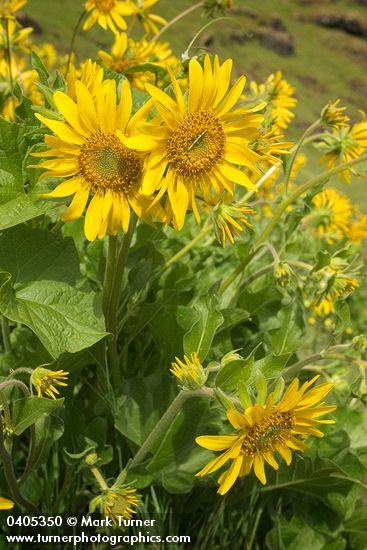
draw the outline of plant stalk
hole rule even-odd
[[[6,353],[10,353],[12,352],[12,348],[11,344],[10,335],[9,322],[8,318],[3,315],[2,316],[1,320],[2,330],[2,335],[5,352]]]

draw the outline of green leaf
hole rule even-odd
[[[269,327],[266,333],[267,338],[269,339],[270,347],[273,353],[278,355],[287,352],[294,352],[298,350],[302,336],[302,330],[297,325],[294,316],[293,309],[292,307],[288,307],[281,310],[278,314],[276,318],[271,320],[271,328]]]
[[[19,435],[32,425],[36,423],[42,416],[50,414],[62,406],[64,402],[64,398],[53,400],[53,399],[33,397],[26,397],[14,401],[12,409],[12,429],[15,434]]]
[[[39,78],[40,82],[45,86],[49,87],[49,81],[48,83],[49,74],[45,66],[38,55],[37,55],[33,50],[31,54],[32,58],[32,64],[33,68],[37,71]]]
[[[35,448],[35,456],[32,469],[37,469],[43,464],[47,462],[50,451],[54,443],[62,437],[64,430],[64,424],[62,419],[57,416],[48,416],[44,415],[35,422],[36,441]]]
[[[316,255],[316,259],[315,264],[311,272],[315,272],[329,265],[330,263],[331,257],[329,251],[319,250]]]
[[[23,323],[34,331],[52,357],[56,358],[65,351],[74,353],[90,346],[106,336],[102,311],[99,297],[87,287],[80,290],[74,286],[79,274],[79,260],[71,238],[64,240],[57,236],[41,230],[30,230],[24,226],[10,229],[0,237],[0,312],[13,321]]]
[[[237,388],[239,382],[247,382],[251,379],[254,363],[254,357],[257,350],[261,345],[261,343],[256,346],[246,358],[233,360],[228,363],[221,368],[218,373],[215,380],[215,385],[222,388],[233,390]]]
[[[162,67],[159,66],[151,63],[143,63],[145,64],[136,65],[129,68],[125,70],[123,74],[131,74],[141,72],[150,72],[155,74],[157,79],[160,78],[164,78],[167,74],[167,70]]]
[[[184,351],[187,356],[194,352],[198,353],[199,358],[203,361],[209,352],[212,342],[218,328],[223,322],[223,315],[219,310],[216,296],[207,294],[202,296],[193,304],[193,308],[199,315],[198,320],[194,323],[192,327],[184,336]]]
[[[0,117],[0,162],[1,170],[12,175],[17,185],[23,185],[24,179],[24,160],[27,150],[27,144],[25,139],[23,126],[15,122],[9,122]]]
[[[261,372],[267,381],[268,380],[278,378],[281,374],[287,363],[291,355],[291,353],[278,354],[280,355],[271,354],[259,360],[254,363],[251,377],[249,381],[250,385],[254,385],[256,381],[256,373]]]

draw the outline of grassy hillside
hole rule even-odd
[[[358,118],[358,109],[367,110],[367,38],[356,37],[343,31],[319,26],[308,20],[321,12],[336,12],[349,15],[354,15],[367,24],[367,6],[359,0],[263,0],[234,0],[234,8],[227,18],[216,22],[203,32],[195,46],[206,46],[209,51],[218,52],[221,58],[232,57],[236,60],[236,70],[258,80],[265,78],[270,73],[281,68],[289,81],[296,86],[298,98],[297,117],[292,130],[292,137],[296,137],[318,114],[323,105],[330,99],[340,98],[349,107],[353,117]],[[25,13],[38,22],[42,32],[36,37],[41,41],[53,41],[65,53],[68,49],[73,28],[84,4],[77,0],[65,0],[58,2],[47,0],[29,0]],[[186,48],[192,37],[208,21],[200,9],[179,22],[165,33],[164,38],[170,41],[176,54],[180,55]],[[94,57],[98,49],[108,46],[111,36],[95,26],[90,32],[79,34],[75,45],[80,58],[87,56]],[[192,0],[161,0],[156,11],[169,19],[182,10],[196,3]],[[284,38],[294,45],[294,52],[290,55],[283,55],[261,43]],[[350,193],[363,203],[367,202],[360,183],[350,189]]]

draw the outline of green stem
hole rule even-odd
[[[251,261],[255,255],[257,251],[256,250],[250,254],[245,258],[242,261],[236,269],[224,280],[219,288],[218,292],[219,294],[223,294],[228,287],[232,284],[239,275],[243,273],[244,270]]]
[[[320,175],[316,176],[297,189],[293,194],[283,201],[274,215],[259,237],[255,240],[254,245],[255,249],[267,239],[271,232],[278,222],[282,215],[291,204],[299,197],[319,183],[342,171],[359,163],[367,161],[367,155],[363,155],[363,156],[323,172]]]
[[[18,387],[23,391],[24,395],[29,396],[30,393],[26,385],[22,382],[18,380],[14,379],[4,380],[0,385],[0,390],[1,392],[4,388],[14,386]]]
[[[287,368],[284,372],[284,376],[288,377],[293,376],[299,372],[302,368],[310,363],[323,360],[329,358],[331,358],[334,352],[339,351],[346,350],[351,348],[351,344],[339,344],[327,349],[325,349],[317,353],[308,356]],[[345,358],[344,356],[341,357]]]
[[[92,472],[100,487],[102,491],[105,491],[109,489],[109,488],[103,476],[97,467],[93,466],[92,468],[91,466],[91,472]]]
[[[0,389],[0,400],[3,408],[5,425],[6,428],[11,428],[12,423],[11,422],[11,418],[10,409],[6,398],[3,392]]]
[[[194,11],[195,11],[200,8],[204,5],[204,1],[201,1],[196,4],[188,8],[179,14],[171,20],[164,26],[163,26],[157,34],[150,40],[155,41],[163,34],[163,33],[180,20],[188,15]]]
[[[30,441],[27,458],[26,465],[22,475],[17,482],[20,487],[26,480],[32,470],[36,453],[36,438],[35,425],[33,424],[30,428]]]
[[[21,495],[15,474],[11,457],[6,448],[5,443],[2,423],[2,419],[0,417],[0,455],[3,465],[3,469],[5,477],[11,492],[14,500],[19,506],[23,507],[27,510],[34,515],[38,515],[39,513],[36,507],[30,502]]]
[[[10,337],[9,320],[3,315],[1,320],[2,330],[2,335],[5,352],[6,353],[11,353],[12,349]]]
[[[211,231],[211,226],[204,226],[200,232],[188,243],[181,249],[165,263],[165,268],[169,267],[170,265],[178,260],[188,252],[199,242]]]
[[[108,250],[106,262],[104,282],[103,285],[103,309],[106,319],[109,311],[110,305],[111,292],[116,264],[117,240],[117,236],[109,236],[108,245]]]
[[[87,12],[84,10],[78,19],[73,31],[69,51],[66,68],[65,78],[67,78],[70,67],[72,55],[74,50],[75,42],[77,34],[79,30],[81,24]]]
[[[272,264],[267,265],[261,269],[251,274],[241,285],[241,287],[246,287],[252,283],[255,280],[274,269],[274,263],[270,263]]]
[[[320,125],[321,121],[319,118],[318,120],[311,124],[306,130],[301,137],[295,148],[293,153],[292,154],[286,175],[286,183],[285,187],[287,192],[290,180],[292,169],[297,156],[304,142],[307,137],[314,129]]]
[[[126,264],[131,243],[137,223],[138,218],[134,215],[131,219],[128,231],[124,237],[117,259],[114,277],[112,281],[107,318],[107,330],[113,334],[113,338],[109,342],[109,354],[111,366],[112,381],[116,387],[120,385],[121,379],[121,375],[118,363],[117,342],[117,316],[121,290]]]
[[[130,464],[130,467],[134,467],[139,465],[143,462],[145,458],[154,447],[156,443],[162,440],[167,430],[175,419],[179,411],[188,399],[201,396],[206,397],[214,397],[214,392],[209,388],[202,387],[202,388],[193,391],[187,390],[181,390],[159,421],[137,453]]]

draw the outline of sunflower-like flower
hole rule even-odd
[[[66,79],[67,81],[68,93],[73,100],[76,100],[77,96],[76,89],[76,83],[78,80],[82,82],[94,100],[97,92],[103,85],[103,80],[104,72],[102,67],[88,58],[85,62],[81,63],[78,70],[73,64],[70,64]]]
[[[134,12],[137,17],[138,21],[142,24],[147,34],[157,34],[159,30],[158,25],[167,25],[167,20],[160,16],[155,14],[151,13],[151,9],[159,0],[135,0]]]
[[[234,245],[235,239],[239,237],[241,232],[244,230],[243,226],[251,229],[252,225],[248,219],[248,216],[255,214],[255,210],[247,206],[241,206],[234,204],[223,202],[214,206],[211,211],[212,215],[213,225],[216,236],[221,245],[224,247],[228,241]]]
[[[117,234],[120,224],[125,234],[128,230],[130,221],[130,209],[146,222],[151,223],[152,215],[164,222],[163,212],[159,204],[152,205],[152,198],[144,196],[139,193],[142,171],[142,155],[136,151],[125,146],[115,134],[118,127],[122,136],[129,129],[132,101],[130,86],[126,80],[121,83],[121,100],[116,105],[117,97],[116,83],[112,80],[105,81],[102,86],[94,87],[94,98],[83,81],[75,80],[76,101],[61,91],[56,91],[53,97],[56,106],[63,117],[65,121],[57,121],[38,114],[36,116],[58,136],[45,136],[45,143],[52,148],[48,151],[33,154],[42,157],[55,157],[51,160],[45,160],[36,166],[47,169],[43,176],[65,177],[69,178],[44,197],[74,197],[69,206],[62,216],[63,221],[73,220],[81,217],[90,197],[85,218],[85,234],[88,240],[102,239],[106,234],[113,235]]]
[[[205,372],[196,351],[189,356],[191,357],[184,356],[184,362],[177,357],[175,357],[175,361],[172,365],[170,372],[186,387],[190,389],[195,389],[201,386],[205,383],[207,376]]]
[[[67,386],[66,380],[69,374],[69,373],[62,370],[57,371],[53,371],[42,367],[37,367],[33,372],[31,376],[31,382],[36,389],[38,394],[38,398],[42,398],[44,394],[47,395],[53,399],[57,399],[55,394],[59,395],[59,392],[55,386],[60,386],[64,387]]]
[[[266,161],[271,164],[280,164],[281,162],[278,156],[290,154],[289,149],[293,146],[293,142],[282,141],[284,135],[279,134],[278,128],[274,125],[272,128],[262,129],[260,135],[252,145],[254,151],[255,151]]]
[[[166,65],[173,67],[177,62],[176,58],[173,56],[172,51],[168,42],[150,41],[143,39],[135,42],[132,38],[128,38],[126,33],[120,33],[115,35],[115,40],[110,54],[102,50],[98,51],[99,56],[106,65],[113,71],[123,74],[126,70],[141,64],[150,63],[162,67]],[[149,71],[139,72],[126,73],[126,75],[132,86],[144,91],[146,83],[155,81],[155,74]]]
[[[354,207],[353,214],[354,212],[354,218],[351,223],[349,229],[348,236],[351,242],[360,243],[363,239],[367,238],[367,215],[361,213],[358,207]]]
[[[336,129],[347,125],[347,121],[350,119],[345,114],[346,107],[339,107],[340,99],[339,99],[334,102],[329,102],[324,108],[321,113],[321,121],[328,126]]]
[[[205,56],[203,70],[198,60],[192,59],[189,63],[189,86],[188,97],[186,102],[176,78],[171,76],[175,99],[166,93],[151,85],[145,86],[153,99],[153,103],[159,116],[150,123],[138,124],[136,130],[137,136],[124,141],[127,146],[151,152],[145,164],[145,173],[142,184],[142,192],[148,195],[158,192],[155,200],[159,200],[167,191],[168,197],[166,203],[167,224],[172,220],[176,230],[180,230],[183,226],[188,208],[192,208],[199,223],[200,217],[196,201],[198,195],[207,203],[213,203],[213,194],[219,199],[225,189],[233,196],[235,183],[256,191],[255,186],[248,177],[238,166],[246,167],[253,172],[260,173],[255,163],[262,158],[248,147],[248,143],[256,139],[263,116],[256,112],[264,108],[264,102],[251,109],[240,108],[232,111],[242,93],[245,83],[245,76],[240,77],[230,89],[230,81],[232,60],[227,60],[221,66],[216,55],[213,68],[209,56]]]
[[[333,133],[327,134],[316,146],[325,153],[320,161],[326,163],[328,170],[338,165],[343,164],[359,157],[364,152],[367,147],[367,119],[364,119],[351,126],[346,125],[343,127],[339,127],[333,131]],[[344,170],[340,172],[340,178],[348,183],[351,183],[351,176],[352,170]]]
[[[327,188],[322,191],[313,197],[312,202],[314,209],[312,213],[305,220],[305,224],[310,223],[316,225],[316,229],[318,236],[325,238],[330,242],[340,239],[349,235],[350,227],[350,222],[353,211],[353,207],[348,197],[332,188]]]
[[[117,488],[111,487],[93,499],[90,505],[92,513],[98,505],[102,515],[111,519],[114,525],[120,525],[122,519],[131,519],[136,512],[137,507],[140,503],[140,496],[136,493],[136,489],[127,487]]]
[[[262,484],[266,484],[265,462],[278,471],[279,466],[274,456],[276,451],[288,466],[292,460],[292,451],[304,451],[307,447],[303,440],[309,436],[323,437],[323,433],[317,428],[317,423],[332,424],[334,420],[319,420],[318,418],[335,410],[336,406],[326,406],[324,402],[319,402],[332,390],[333,384],[323,383],[309,389],[312,384],[319,378],[319,374],[299,388],[299,379],[294,379],[277,405],[274,401],[274,394],[270,393],[266,400],[265,407],[260,402],[250,406],[242,413],[237,410],[231,409],[227,411],[227,418],[237,432],[233,435],[213,436],[201,436],[195,439],[200,446],[213,451],[224,451],[220,456],[212,459],[196,476],[204,476],[216,471],[230,460],[230,467],[221,474],[218,480],[219,486],[218,494],[224,495],[233,485],[238,477],[247,476],[253,468],[256,476]]]
[[[3,19],[14,19],[15,13],[21,9],[26,4],[28,0],[0,0],[0,18]]]
[[[123,17],[133,15],[135,9],[134,5],[129,1],[113,0],[87,0],[85,3],[85,10],[90,13],[83,26],[83,30],[86,31],[90,29],[96,22],[105,30],[110,29],[114,33],[118,32],[118,29],[124,30],[128,27]]]
[[[295,116],[291,109],[294,109],[297,103],[295,96],[294,98],[295,89],[284,79],[281,71],[277,71],[275,74],[271,74],[264,83],[260,84],[253,81],[250,85],[251,94],[254,99],[262,99],[266,101],[268,106],[267,110],[271,123],[278,127],[278,129],[283,130],[287,128],[290,122]]]

